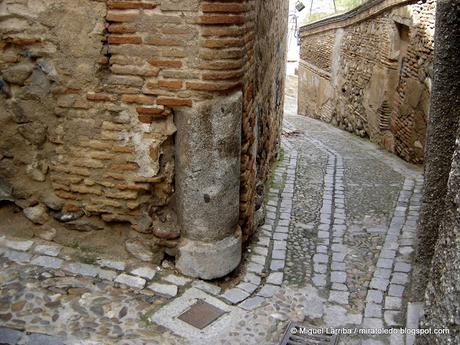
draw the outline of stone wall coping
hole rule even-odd
[[[320,33],[326,31],[342,28],[361,22],[377,15],[394,7],[415,3],[418,2],[415,0],[369,0],[363,4],[349,11],[339,15],[326,18],[300,27],[299,32],[302,38]]]

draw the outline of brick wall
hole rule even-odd
[[[51,208],[58,201],[59,208],[84,210],[85,217],[74,221],[96,227],[99,219],[109,222],[125,222],[137,231],[168,238],[177,231],[174,206],[174,135],[176,131],[173,114],[178,107],[193,107],[197,103],[240,90],[244,93],[243,143],[241,173],[241,224],[247,235],[252,229],[257,181],[264,181],[278,146],[282,101],[287,5],[276,1],[246,0],[221,1],[123,0],[45,0],[38,4],[32,0],[9,0],[0,3],[1,14],[0,67],[3,93],[0,97],[2,137],[0,141],[0,162],[2,183],[14,186],[16,202],[23,207],[45,202]],[[165,235],[161,228],[172,230]]]
[[[301,32],[301,61],[299,73],[299,110],[302,114],[323,120],[362,137],[367,137],[410,162],[422,163],[425,142],[426,118],[428,113],[431,77],[435,4],[435,0],[413,4],[405,0],[387,1],[371,1],[349,13],[302,27]]]
[[[407,51],[407,56],[404,60],[397,91],[396,102],[392,116],[392,131],[394,135],[394,149],[398,155],[409,161],[422,163],[426,139],[427,118],[429,111],[429,103],[433,73],[432,69],[433,61],[435,13],[435,1],[428,1],[424,4],[416,4],[411,7],[415,21],[413,29],[409,31],[409,43]]]
[[[332,66],[332,54],[334,46],[335,38],[335,31],[330,30],[328,31],[319,33],[319,34],[309,37],[305,43],[301,45],[300,52],[302,59],[310,64],[315,66],[324,71],[331,73]]]
[[[243,235],[246,240],[260,219],[260,213],[255,213],[262,206],[263,194],[263,186],[267,178],[269,169],[279,150],[281,123],[283,114],[285,66],[287,45],[287,35],[288,1],[258,0],[249,2],[251,10],[248,14],[247,33],[245,37],[247,44],[247,71],[243,88],[244,93],[242,135],[241,179],[240,192],[240,225],[243,230]]]

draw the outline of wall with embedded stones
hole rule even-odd
[[[443,43],[447,49],[440,50],[439,64],[445,64],[435,72],[439,73],[437,99],[432,105],[436,107],[437,114],[430,113],[437,121],[445,123],[436,128],[431,120],[431,141],[432,149],[427,155],[427,163],[431,167],[427,170],[426,185],[422,207],[422,216],[418,228],[417,264],[423,265],[415,280],[421,292],[417,300],[425,302],[424,313],[421,322],[421,327],[435,329],[448,329],[450,333],[420,336],[416,344],[421,345],[430,345],[458,344],[460,340],[460,272],[460,135],[458,131],[460,98],[458,80],[460,69],[457,57],[457,52],[460,45],[460,26],[458,20],[459,6],[444,0],[444,10],[442,14],[446,19],[441,32],[447,39],[443,39]],[[437,186],[439,191],[432,192]],[[453,154],[447,156],[446,151]],[[457,25],[453,29],[451,24]],[[441,82],[446,86],[439,86]],[[438,187],[442,184],[443,188]]]
[[[299,70],[299,113],[323,120],[362,137],[366,137],[400,156],[405,160],[415,163],[423,162],[429,100],[431,89],[433,40],[435,16],[435,1],[418,2],[402,0],[371,0],[348,13],[304,26],[300,29],[301,45],[301,58]]]
[[[242,111],[240,225],[248,238],[254,224],[257,188],[261,196],[269,167],[277,153],[282,113],[287,3],[277,1],[247,0],[220,1],[126,0],[0,0],[0,127],[2,131],[0,142],[0,174],[3,198],[12,200],[22,208],[26,208],[36,223],[45,223],[51,215],[69,228],[86,231],[105,227],[112,222],[125,223],[137,232],[152,234],[156,242],[167,247],[175,247],[181,230],[177,223],[175,184],[175,137],[177,129],[174,121],[177,111],[242,91]]]
[[[245,240],[249,237],[254,229],[263,220],[264,214],[262,209],[264,189],[264,184],[267,180],[271,164],[276,158],[279,151],[280,142],[281,124],[283,115],[285,72],[286,61],[288,17],[289,5],[288,1],[268,0],[249,1],[252,5],[248,20],[249,29],[245,39],[248,43],[247,56],[247,64],[248,72],[244,80],[243,93],[242,147],[241,158],[240,212],[240,223]]]
[[[434,76],[428,124],[427,147],[425,155],[425,182],[417,230],[417,245],[415,259],[415,269],[411,278],[414,283],[411,292],[411,299],[425,303],[420,327],[435,329],[446,329],[450,332],[425,334],[417,337],[416,345],[460,344],[460,191],[460,135],[459,131],[460,115],[460,64],[458,57],[460,46],[460,3],[456,0],[438,0],[437,5],[433,71]]]

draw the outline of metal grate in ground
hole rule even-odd
[[[338,336],[336,335],[326,334],[322,333],[320,329],[313,328],[302,325],[294,322],[290,322],[286,330],[283,338],[280,343],[280,345],[336,345],[338,342]]]
[[[203,329],[212,323],[226,312],[202,300],[198,300],[198,301],[182,314],[178,318],[194,327],[199,329]]]

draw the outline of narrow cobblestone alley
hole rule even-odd
[[[0,345],[460,345],[460,65],[460,0],[67,0],[0,0],[0,303]]]
[[[296,99],[287,95],[286,100],[282,155],[274,171],[266,206],[267,212],[265,225],[261,227],[248,251],[236,286],[223,291],[216,285],[175,275],[167,269],[155,276],[155,272],[131,273],[145,278],[144,283],[115,276],[125,268],[105,263],[106,271],[91,265],[77,266],[67,262],[64,252],[29,241],[2,238],[0,284],[1,293],[0,310],[2,344],[279,344],[289,320],[316,327],[375,329],[407,325],[407,304],[416,225],[420,204],[422,181],[421,170],[378,148],[373,144],[321,122],[296,114]],[[203,330],[198,330],[176,318],[197,300],[203,300],[223,311],[224,315]],[[411,339],[401,335],[371,336],[341,335],[339,344],[386,345],[412,344]],[[146,281],[160,280],[143,289]],[[135,288],[132,292],[122,286]]]

